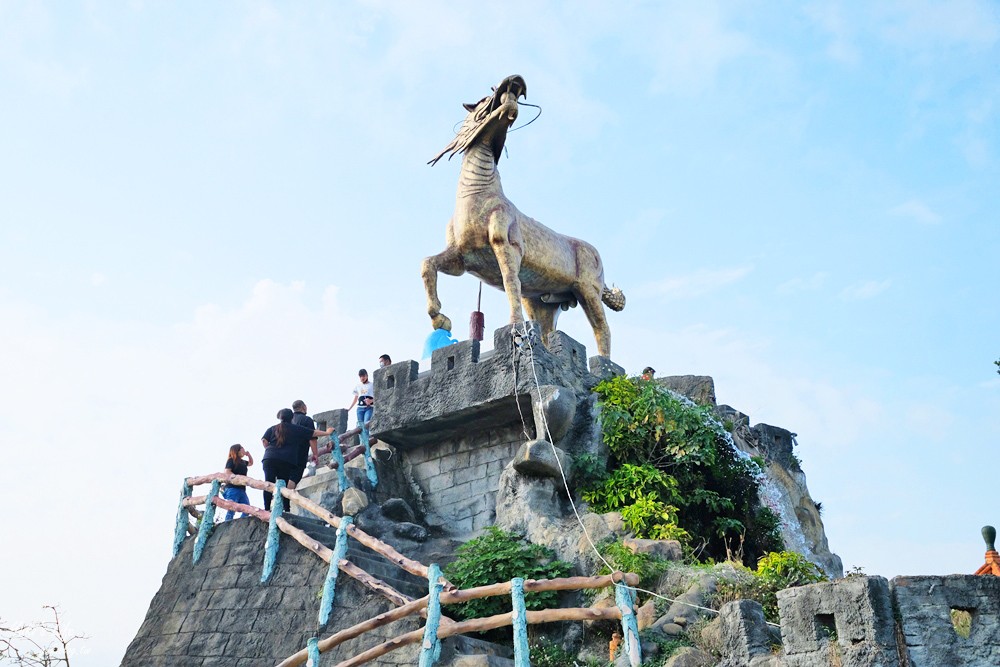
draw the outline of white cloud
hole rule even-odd
[[[819,27],[830,35],[830,40],[826,49],[827,55],[833,60],[847,64],[854,65],[861,61],[860,50],[854,41],[849,22],[845,19],[840,5],[828,3],[809,4],[805,9],[806,15],[817,23]]]
[[[920,200],[916,199],[911,199],[891,208],[889,212],[891,215],[912,220],[924,225],[935,225],[941,223],[941,216],[932,210],[927,204]]]
[[[880,6],[879,11],[883,15],[882,36],[890,42],[912,49],[922,50],[951,45],[978,48],[989,48],[1000,39],[1000,14],[995,3],[988,0],[957,0],[946,2],[935,0],[906,0]]]
[[[888,289],[891,284],[891,280],[887,279],[882,281],[869,280],[855,283],[845,288],[840,292],[840,296],[843,300],[850,301],[866,300],[874,297]]]
[[[696,94],[713,87],[719,72],[726,64],[745,55],[754,48],[748,36],[726,25],[726,18],[719,5],[702,3],[696,4],[679,3],[660,6],[662,12],[654,19],[646,18],[645,23],[637,24],[636,48],[642,48],[652,60],[654,71],[651,83],[652,92],[684,95]]]
[[[670,277],[642,285],[637,289],[638,295],[659,297],[665,300],[669,300],[698,297],[718,290],[726,286],[740,281],[753,270],[751,266],[714,270],[702,269],[687,275]]]
[[[184,321],[165,325],[50,314],[35,305],[22,305],[0,294],[6,326],[0,329],[0,426],[6,442],[18,445],[4,448],[9,497],[31,498],[32,521],[21,523],[18,536],[0,552],[0,588],[4,593],[4,619],[30,619],[44,603],[60,603],[68,621],[89,635],[90,664],[115,664],[139,625],[168,561],[173,510],[181,478],[220,469],[228,445],[240,441],[257,454],[260,433],[271,423],[277,409],[300,397],[317,411],[347,406],[358,366],[373,364],[379,353],[407,349],[401,333],[345,311],[338,304],[335,288],[314,294],[302,283],[282,284],[263,279],[241,303],[204,305]],[[83,507],[87,521],[66,521],[67,512]],[[23,563],[46,577],[24,576]],[[113,601],[106,596],[107,582],[115,582]],[[69,561],[59,544],[74,551]]]
[[[100,272],[95,272],[91,274],[90,281],[91,285],[95,287],[99,287],[105,285],[107,282],[107,276]]]
[[[795,277],[778,285],[776,289],[778,293],[785,294],[794,294],[804,292],[809,292],[818,290],[825,286],[829,277],[828,272],[818,272],[808,277]]]

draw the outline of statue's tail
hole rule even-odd
[[[602,292],[602,302],[611,309],[617,312],[624,309],[626,300],[623,291],[619,288],[615,287],[609,288],[605,286]]]

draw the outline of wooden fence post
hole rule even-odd
[[[428,569],[429,593],[427,608],[427,620],[424,630],[422,646],[419,661],[419,667],[432,667],[440,655],[441,645],[437,635],[441,619],[441,606],[439,596],[443,587],[440,582],[442,574],[439,566],[435,563],[430,565]]]
[[[320,653],[318,645],[318,638],[312,636],[307,643],[308,657],[306,663],[307,667],[319,667],[320,663]]]
[[[177,556],[186,537],[189,524],[188,517],[189,513],[183,502],[191,495],[191,489],[185,477],[185,479],[182,485],[175,524],[175,529],[173,545],[173,556]]]
[[[218,494],[221,482],[217,479],[212,481],[211,489],[206,498],[205,505],[205,510],[201,519],[194,547],[193,556],[193,562],[196,563],[200,560],[204,547],[214,527],[214,522],[215,506],[213,502]]]
[[[361,426],[362,430],[360,436],[364,446],[366,469],[367,476],[373,488],[377,487],[378,479],[371,452],[369,441],[369,437],[368,422],[363,422]]]
[[[351,486],[350,482],[347,477],[345,470],[345,461],[338,436],[334,435],[331,438],[331,454],[337,463],[337,468],[340,494]]]
[[[354,520],[351,516],[345,516],[341,518],[340,524],[336,532],[336,540],[323,590],[318,620],[321,627],[328,623],[334,602],[336,582],[339,572],[339,561],[345,558],[348,545],[348,539],[347,530]]]
[[[530,667],[530,652],[528,644],[527,625],[527,615],[524,597],[524,579],[519,577],[511,580],[511,595],[513,607],[512,616],[512,625],[514,636],[514,661],[515,667]]]
[[[275,489],[272,499],[269,524],[265,547],[265,554],[263,570],[260,583],[267,583],[272,575],[278,553],[280,530],[278,526],[278,520],[283,513],[284,499],[282,491],[285,487],[285,480],[278,480],[275,484]]]
[[[622,614],[623,644],[623,650],[628,655],[631,667],[638,667],[641,663],[641,651],[638,634],[637,620],[635,614],[635,603],[634,590],[621,583],[615,585],[616,593],[616,602]]]

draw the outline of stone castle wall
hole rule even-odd
[[[192,563],[193,539],[187,539],[178,555],[171,560],[160,587],[135,638],[128,647],[120,667],[250,667],[273,666],[306,646],[307,639],[316,635],[320,596],[327,571],[327,564],[287,536],[282,536],[276,567],[269,584],[260,584],[267,525],[254,518],[241,518],[216,526],[198,563]],[[345,576],[339,577],[331,626],[322,637],[391,609],[394,605]],[[386,626],[357,639],[351,640],[323,655],[326,664],[334,664],[404,632],[419,628],[419,620],[411,618]],[[419,647],[409,647],[384,656],[379,665],[416,665]]]

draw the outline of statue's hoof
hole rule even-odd
[[[432,324],[434,329],[443,329],[448,331],[452,331],[452,324],[450,318],[444,315],[439,313],[438,315],[432,318]]]

